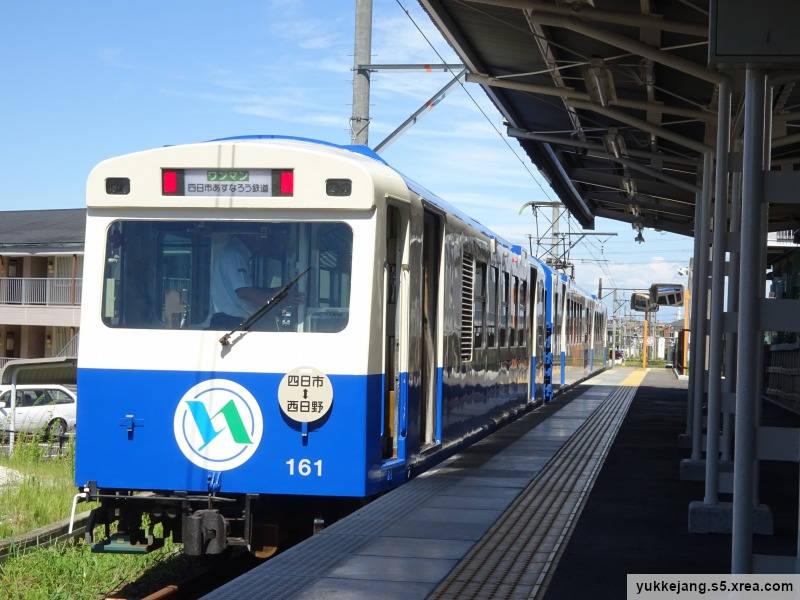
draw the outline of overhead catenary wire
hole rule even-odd
[[[513,148],[508,140],[502,133],[473,96],[466,87],[463,82],[459,80],[458,83],[462,89],[467,95],[478,110],[483,116],[508,148],[514,155],[523,167],[529,174],[548,200],[553,201],[551,196],[526,163]],[[439,59],[443,65],[448,62],[443,58],[441,54],[422,30],[408,10],[400,0],[394,0],[398,5]],[[455,77],[456,73],[448,66],[448,72]]]

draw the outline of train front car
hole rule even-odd
[[[78,385],[79,389],[76,483],[102,505],[93,514],[94,523],[117,522],[117,534],[94,545],[96,551],[138,552],[158,545],[151,528],[158,522],[193,555],[218,553],[231,544],[244,544],[267,555],[278,543],[287,514],[309,513],[308,526],[340,499],[368,497],[404,479],[403,466],[381,468],[397,451],[399,431],[383,412],[385,340],[370,333],[381,331],[384,260],[375,260],[376,239],[383,253],[383,236],[376,235],[376,222],[382,222],[386,196],[406,200],[408,191],[401,178],[378,160],[346,149],[289,139],[234,139],[152,150],[107,160],[92,170],[87,183],[88,210]]]

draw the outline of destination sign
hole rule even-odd
[[[294,171],[290,169],[226,169],[222,168],[202,169],[194,168],[190,169],[162,169],[162,194],[166,196],[216,196],[239,197],[279,197],[292,196],[294,191]]]

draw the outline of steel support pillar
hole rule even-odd
[[[702,502],[696,501],[689,504],[688,528],[691,533],[722,533],[731,531],[731,506],[719,504],[719,443],[721,400],[724,268],[727,225],[728,157],[730,138],[730,118],[731,96],[730,88],[727,82],[719,85],[718,96],[718,115],[716,149],[716,166],[714,204],[711,303],[711,320],[709,342],[708,397],[704,498]],[[702,422],[702,412],[695,411],[694,418],[696,424],[698,417]],[[701,320],[705,323],[705,310],[701,310]],[[692,463],[698,460],[693,453]],[[694,397],[702,398],[702,392]],[[693,443],[696,432],[693,428]],[[701,465],[694,464],[695,470]]]
[[[708,288],[708,258],[709,218],[711,199],[712,163],[712,153],[704,153],[703,171],[702,204],[700,214],[700,222],[695,224],[695,235],[700,237],[700,255],[695,257],[695,268],[698,274],[695,291],[697,311],[694,330],[693,360],[695,375],[694,382],[694,397],[692,427],[692,445],[691,460],[700,460],[702,456],[702,410],[705,388],[706,334],[706,323]]]
[[[738,336],[736,330],[726,331],[724,396],[728,398],[735,392],[737,345]],[[739,250],[731,249],[730,254],[727,300],[727,313],[736,314],[738,310],[739,265],[740,254]],[[741,173],[733,173],[731,185],[731,204],[730,231],[732,236],[740,235],[741,211]],[[721,449],[721,461],[730,462],[732,458],[732,441],[733,413],[725,409],[723,413],[723,419]]]
[[[719,442],[721,403],[722,351],[724,331],[723,322],[723,297],[724,285],[725,239],[727,230],[728,174],[728,155],[730,143],[730,118],[731,94],[729,85],[725,82],[718,86],[718,122],[717,127],[715,195],[714,206],[712,273],[709,374],[705,487],[704,504],[714,504],[718,502]]]
[[[689,368],[687,394],[687,410],[685,435],[688,439],[687,447],[691,447],[691,440],[693,424],[694,406],[694,384],[696,371],[695,366],[696,333],[699,293],[699,273],[698,268],[700,253],[700,244],[701,240],[697,224],[701,222],[702,202],[702,195],[699,193],[695,195],[694,226],[693,255],[690,284],[691,288],[690,319],[690,336],[689,345],[686,349],[689,355]]]
[[[760,349],[759,286],[762,278],[760,273],[761,205],[763,200],[764,128],[766,77],[762,70],[748,68],[746,72],[743,165],[743,187],[740,250],[738,333],[741,348]],[[754,492],[754,477],[756,454],[756,421],[758,398],[758,375],[755,370],[750,352],[737,353],[733,513],[731,574],[751,573],[753,565],[752,550]]]

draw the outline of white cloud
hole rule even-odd
[[[378,63],[388,62],[407,63],[434,63],[441,62],[434,51],[405,14],[401,12],[393,15],[378,14],[373,20],[373,42],[372,46],[373,60]],[[431,40],[438,51],[447,62],[457,62],[455,55],[449,47],[442,39],[438,31],[428,17],[419,10],[410,11],[428,40]]]
[[[312,114],[305,117],[308,122],[328,127],[338,127],[344,129],[349,129],[349,115],[343,113],[341,114]]]

